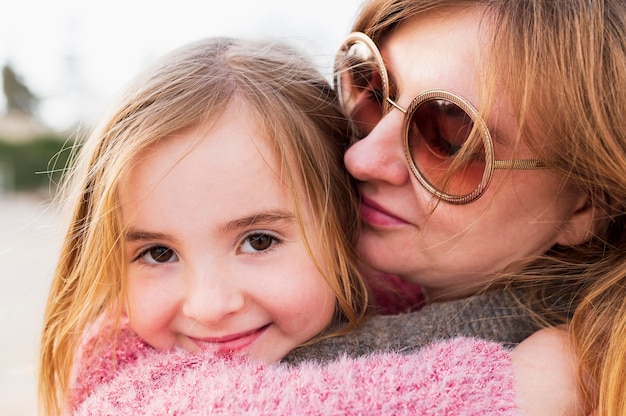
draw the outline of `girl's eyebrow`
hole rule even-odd
[[[273,225],[277,223],[292,223],[295,219],[295,215],[291,212],[279,210],[271,210],[259,212],[229,221],[225,224],[219,227],[218,233],[226,233],[253,226]]]
[[[259,212],[229,221],[217,229],[217,233],[227,233],[254,226],[266,226],[275,225],[280,223],[287,224],[295,221],[295,216],[292,212],[288,212],[280,210],[272,210],[268,211]],[[147,231],[131,228],[124,233],[124,240],[129,243],[140,241],[152,241],[156,240],[170,242],[176,241],[171,235],[164,233]]]
[[[138,230],[130,228],[124,234],[124,239],[126,242],[145,241],[157,240],[166,241],[173,241],[173,238],[167,234],[163,233]]]

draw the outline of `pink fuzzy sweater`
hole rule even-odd
[[[144,343],[128,329],[124,329],[119,340],[99,354],[94,354],[92,342],[86,341],[75,376],[73,395],[73,413],[77,415],[297,415],[516,415],[513,371],[507,349],[496,343],[468,338],[458,338],[437,342],[412,354],[379,353],[357,358],[343,358],[323,364],[307,362],[292,367],[284,364],[263,365],[242,359],[219,357],[207,354],[191,354],[184,351],[156,351]]]

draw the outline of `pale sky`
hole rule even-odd
[[[333,55],[352,24],[362,0],[319,0],[306,2],[298,0],[177,0],[173,1],[121,0],[94,1],[86,0],[0,0],[0,65],[10,63],[33,92],[43,99],[40,109],[42,119],[55,128],[66,128],[78,121],[88,122],[96,118],[117,92],[141,69],[154,58],[185,43],[210,36],[229,36],[262,37],[288,41],[313,57],[323,71],[329,74]],[[4,112],[4,96],[0,97],[0,113]]]

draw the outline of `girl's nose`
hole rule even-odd
[[[344,157],[345,165],[353,177],[362,182],[369,182],[382,181],[397,186],[403,185],[409,181],[409,171],[404,152],[402,132],[403,120],[403,113],[399,111],[392,111],[383,118],[365,138],[354,143],[347,151]]]
[[[193,284],[189,285],[187,291],[183,306],[183,311],[184,315],[204,324],[210,325],[214,325],[243,309],[245,302],[245,296],[243,291],[235,285],[229,282],[229,277],[222,275],[218,275],[209,278],[197,277],[193,279]]]

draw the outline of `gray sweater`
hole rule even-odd
[[[386,351],[409,352],[437,340],[461,336],[474,337],[498,342],[510,347],[514,346],[540,328],[531,318],[528,311],[521,307],[510,292],[502,290],[494,290],[464,299],[431,303],[416,312],[394,315],[377,315],[370,318],[362,327],[347,334],[326,339],[309,346],[294,350],[282,361],[290,363],[309,360],[318,361],[327,361],[345,354],[354,357],[368,354],[377,351]]]

